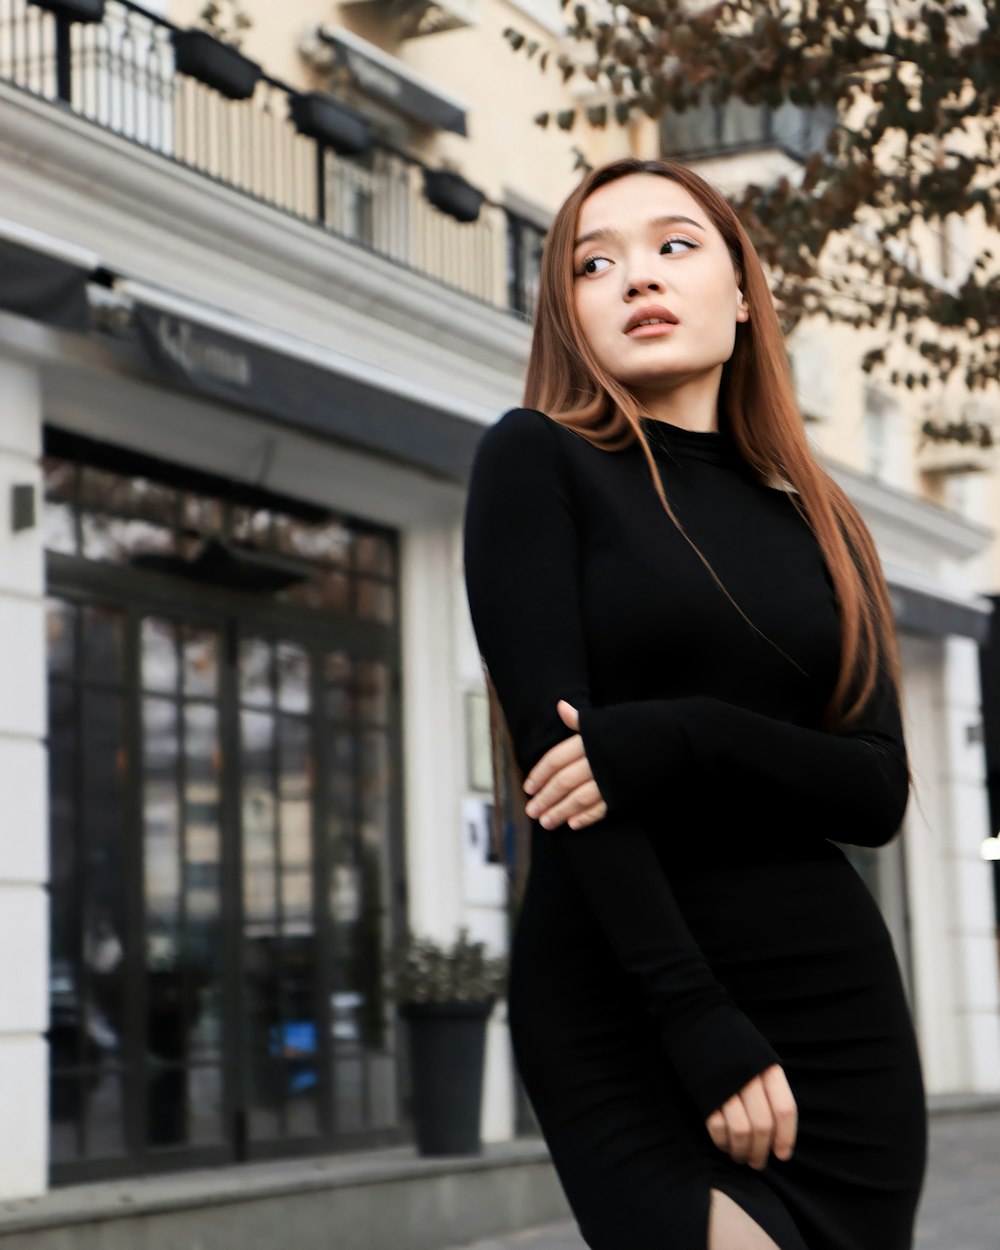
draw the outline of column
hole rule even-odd
[[[39,458],[42,420],[40,375],[35,367],[0,356],[0,653],[0,988],[0,1199],[44,1193],[47,1182],[47,1045],[44,1037],[48,1015],[47,805],[44,575]],[[17,529],[12,509],[13,487],[26,484],[34,487],[34,523],[22,515]]]

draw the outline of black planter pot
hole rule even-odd
[[[479,1002],[409,1003],[399,1004],[399,1014],[408,1024],[416,1144],[420,1155],[475,1155],[481,1152],[480,1128],[486,1024],[493,1007],[493,1000]]]
[[[103,20],[105,12],[105,0],[29,0],[34,4],[72,22],[87,23],[99,22]]]
[[[424,192],[427,199],[431,204],[461,222],[477,221],[485,195],[452,170],[438,170],[424,169]]]
[[[356,155],[367,151],[371,145],[371,130],[367,118],[323,92],[295,93],[290,100],[290,113],[292,121],[299,133],[314,139],[341,155]]]
[[[252,97],[262,72],[260,65],[246,57],[234,47],[224,43],[202,29],[173,30],[171,36],[175,54],[176,70],[210,86],[229,99],[237,100]]]

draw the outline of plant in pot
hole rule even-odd
[[[453,168],[445,166],[438,169],[424,168],[424,194],[428,201],[437,208],[461,222],[468,223],[478,219],[486,195],[469,183]]]
[[[200,25],[182,30],[174,29],[171,36],[175,54],[175,66],[178,72],[194,78],[210,86],[229,99],[237,100],[252,97],[262,73],[261,66],[244,55],[240,50],[243,34],[253,23],[236,0],[231,0],[226,8],[220,3],[206,3],[199,14]]]
[[[98,22],[103,20],[105,9],[105,0],[30,0],[36,6],[52,12],[57,16],[71,22],[86,23]]]
[[[484,942],[472,942],[464,926],[450,947],[410,934],[392,951],[389,966],[398,1014],[407,1024],[416,1144],[420,1155],[475,1155],[481,1151],[480,1123],[487,1022],[496,999],[506,989],[507,959],[487,956]]]
[[[341,155],[359,155],[369,150],[372,140],[370,121],[363,115],[322,90],[293,94],[290,99],[290,116],[298,132],[313,139]]]

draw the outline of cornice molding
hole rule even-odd
[[[983,553],[996,538],[992,529],[972,521],[951,510],[945,509],[842,464],[826,461],[824,466],[857,507],[880,543],[895,549],[911,550],[915,548],[922,552],[925,567],[934,560],[966,561]]]
[[[432,383],[447,381],[460,395],[493,409],[515,399],[531,343],[528,323],[223,185],[30,94],[0,82],[0,108],[5,119],[0,137],[0,183],[5,215],[24,219],[76,246],[93,250],[115,271],[368,361]]]

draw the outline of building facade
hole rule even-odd
[[[449,940],[464,923],[499,952],[508,940],[504,873],[484,846],[491,782],[484,756],[484,681],[464,602],[460,540],[465,478],[480,431],[520,397],[540,249],[548,219],[575,179],[568,136],[532,125],[533,114],[579,101],[580,92],[510,54],[501,33],[511,23],[558,48],[561,10],[547,0],[472,0],[395,8],[387,4],[252,4],[242,52],[264,67],[246,94],[196,79],[184,32],[200,5],[107,1],[101,21],[67,24],[28,0],[0,0],[0,623],[0,789],[5,835],[0,845],[0,1193],[14,1199],[63,1185],[227,1164],[398,1146],[410,1141],[405,1053],[385,990],[385,950],[405,928]],[[997,469],[921,466],[911,411],[895,396],[865,386],[859,336],[803,325],[791,344],[815,446],[866,517],[880,545],[902,633],[906,714],[917,786],[900,840],[856,860],[883,906],[908,980],[931,1093],[1000,1090],[1000,1027],[992,871],[979,850],[989,834],[980,660],[1000,575]],[[685,147],[694,165],[725,186],[766,165],[793,170],[823,119],[784,117],[777,128],[746,117],[732,132],[718,118],[670,143],[651,122],[573,136],[591,161]],[[482,1130],[488,1142],[507,1142],[525,1127],[500,1004],[490,1025]],[[321,112],[329,87],[347,107],[332,121]]]

